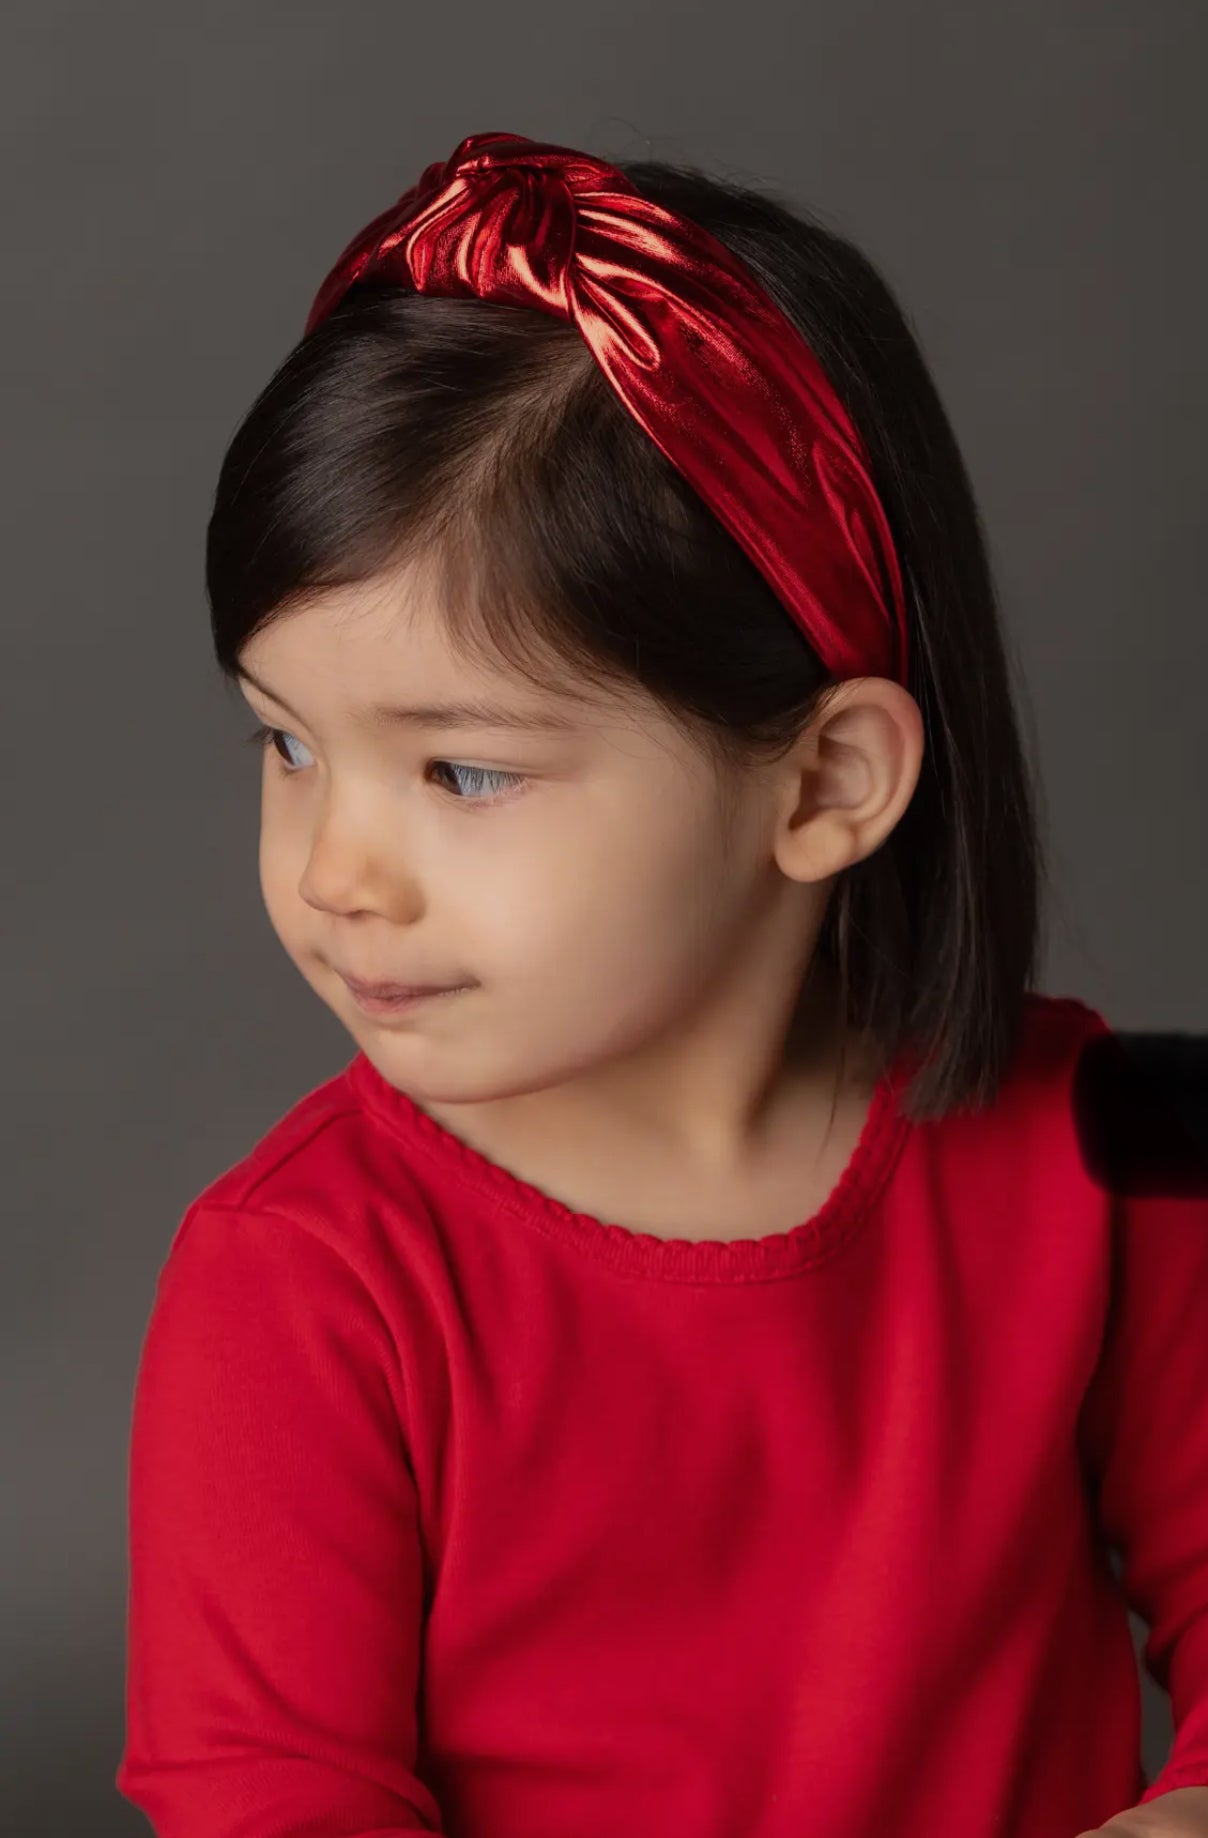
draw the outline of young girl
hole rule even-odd
[[[1088,1832],[1208,1835],[1208,1217],[1201,1203],[1113,1199],[1087,1169],[1071,1098],[1079,1059],[1108,1023],[1079,1000],[1034,992],[1041,858],[986,550],[964,465],[914,338],[883,279],[847,241],[767,196],[656,160],[617,166],[518,136],[472,135],[355,238],[320,289],[303,337],[253,406],[225,457],[209,532],[208,580],[218,661],[262,724],[262,894],[286,953],[351,1034],[357,1052],[191,1203],[162,1268],[139,1370],[131,1448],[128,1733],[116,1784],[163,1838],[803,1838],[1074,1838]],[[1173,1698],[1174,1752],[1147,1785],[1129,1606],[1149,1623],[1146,1663]]]

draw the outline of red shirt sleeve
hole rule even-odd
[[[1081,1431],[1099,1522],[1121,1559],[1120,1583],[1129,1605],[1148,1625],[1143,1661],[1152,1676],[1170,1694],[1175,1735],[1169,1759],[1139,1804],[1179,1787],[1208,1785],[1208,1202],[1202,1199],[1116,1198],[1113,1290],[1102,1355],[1083,1405]]]
[[[339,1250],[292,1218],[194,1203],[160,1275],[135,1387],[129,1474],[130,1590],[128,1602],[127,1735],[115,1784],[147,1816],[158,1838],[371,1838],[442,1830],[440,1808],[414,1771],[424,1582],[416,1490],[404,1439],[405,1407],[398,1354],[370,1292]]]

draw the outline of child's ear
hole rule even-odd
[[[775,852],[778,863],[787,877],[808,883],[829,879],[875,852],[891,834],[912,800],[922,767],[925,741],[921,711],[911,693],[886,678],[861,678],[841,683],[827,698],[822,708],[776,767],[781,814]]]

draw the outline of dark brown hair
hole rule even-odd
[[[613,395],[575,327],[543,312],[360,284],[284,359],[237,429],[222,464],[207,536],[206,576],[217,664],[232,683],[242,646],[271,621],[330,588],[361,582],[412,558],[435,568],[450,642],[541,685],[607,695],[640,685],[723,772],[784,755],[835,682],[753,563]],[[920,1057],[903,1105],[917,1122],[991,1102],[1012,1056],[1037,958],[1042,859],[1033,786],[1020,736],[985,538],[962,456],[913,332],[883,277],[849,240],[776,197],[679,163],[616,162],[643,194],[707,228],[745,263],[818,355],[863,439],[901,564],[908,601],[912,663],[908,687],[923,713],[926,753],[912,802],[883,846],[838,877],[817,949],[837,967],[845,1017],[886,1065],[906,1048]]]

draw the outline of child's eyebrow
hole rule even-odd
[[[437,729],[479,726],[530,732],[557,732],[576,731],[579,725],[573,718],[552,711],[526,712],[491,703],[482,698],[426,705],[398,706],[372,703],[358,718],[361,725],[382,726],[409,724]],[[303,718],[244,666],[236,664],[236,675],[249,682],[265,696],[295,718]]]

